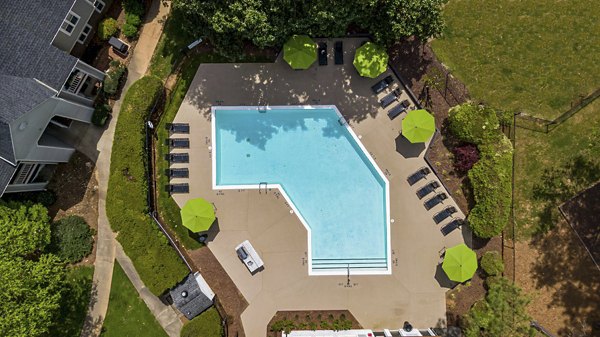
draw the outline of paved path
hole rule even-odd
[[[132,84],[144,75],[149,65],[151,57],[161,35],[164,21],[170,10],[169,3],[164,3],[159,0],[154,0],[147,16],[148,21],[143,27],[136,47],[133,53],[129,66],[128,78],[123,88],[121,97],[113,107],[112,118],[106,130],[91,126],[78,145],[78,149],[91,158],[97,158],[96,165],[99,198],[98,207],[99,212],[98,225],[98,233],[95,269],[93,279],[93,292],[81,336],[99,336],[104,318],[107,311],[111,286],[113,266],[116,253],[115,248],[115,236],[110,227],[106,213],[106,196],[110,171],[110,162],[115,126],[118,119],[121,104],[127,90]]]
[[[144,284],[140,278],[131,260],[125,253],[120,243],[116,242],[116,259],[121,266],[141,297],[157,320],[170,337],[179,337],[180,331],[183,325],[181,321],[178,317],[178,313],[170,306],[163,304]]]

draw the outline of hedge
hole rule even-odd
[[[483,270],[487,276],[497,276],[502,274],[504,270],[504,266],[501,255],[498,251],[488,251],[483,254],[480,265]]]
[[[221,319],[216,309],[213,307],[193,319],[188,323],[184,325],[179,336],[184,337],[195,337],[199,336],[206,337],[219,337],[223,336],[223,329],[221,323]]]
[[[117,238],[132,261],[145,284],[155,295],[159,295],[177,283],[189,272],[176,253],[169,245],[167,239],[148,215],[147,200],[147,187],[145,164],[147,158],[144,150],[145,136],[145,120],[162,90],[162,81],[156,77],[146,76],[135,82],[128,91],[123,101],[116,127],[112,150],[110,179],[108,189],[106,210],[112,229],[119,233]]]
[[[468,217],[468,222],[474,233],[481,238],[490,238],[501,233],[509,220],[512,195],[512,160],[513,148],[509,139],[501,132],[498,118],[494,110],[489,108],[467,103],[450,109],[449,123],[450,131],[461,140],[475,144],[480,152],[480,158],[474,166],[468,172],[469,181],[473,189],[475,204]]]

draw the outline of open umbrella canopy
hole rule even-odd
[[[450,280],[458,282],[464,282],[472,278],[477,268],[477,258],[475,252],[470,249],[464,244],[460,244],[446,250],[444,260],[442,264],[442,268],[449,278]]]
[[[194,233],[205,231],[209,229],[215,220],[215,216],[214,209],[211,203],[201,198],[188,200],[184,206],[180,211],[183,225]]]
[[[364,77],[375,78],[387,70],[388,55],[384,48],[368,41],[367,43],[357,49],[356,52],[353,63],[359,74]]]
[[[435,131],[435,122],[434,117],[425,110],[422,109],[418,110],[411,110],[402,121],[402,134],[412,143],[423,143],[430,139]]]
[[[284,60],[294,69],[307,69],[317,60],[317,49],[316,45],[312,39],[305,35],[293,35],[284,45]]]

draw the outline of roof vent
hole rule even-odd
[[[181,296],[185,298],[186,296],[187,298],[188,292],[186,291],[182,291],[181,294]]]

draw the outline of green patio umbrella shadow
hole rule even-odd
[[[462,283],[472,278],[478,266],[476,254],[464,244],[460,244],[446,250],[443,263],[442,264],[442,268],[450,280]]]
[[[410,111],[402,121],[402,135],[412,143],[423,143],[430,139],[435,131],[435,118],[424,109]]]
[[[195,233],[206,231],[209,229],[216,219],[214,211],[213,205],[204,199],[200,198],[188,200],[184,206],[180,211],[180,213],[183,225],[191,231]]]
[[[384,48],[373,43],[367,42],[356,50],[356,52],[353,63],[359,74],[364,77],[375,78],[387,70],[388,54]]]
[[[284,60],[294,69],[307,69],[317,60],[317,49],[316,45],[312,39],[305,35],[293,35],[284,45]]]

